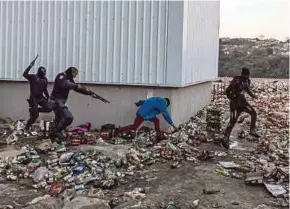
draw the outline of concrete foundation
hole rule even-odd
[[[199,110],[211,102],[211,82],[207,82],[180,88],[166,87],[121,86],[113,85],[85,85],[111,102],[110,104],[105,104],[100,101],[87,96],[81,95],[75,92],[71,91],[67,104],[74,116],[74,120],[73,125],[77,125],[90,121],[93,128],[100,128],[101,125],[108,123],[112,123],[118,125],[125,125],[133,122],[137,109],[134,102],[152,96],[159,96],[171,98],[171,103],[169,110],[172,116],[173,120],[177,125],[181,123],[185,122]],[[0,117],[9,117],[15,120],[20,119],[28,119],[29,116],[27,99],[29,95],[29,86],[27,82],[8,82],[0,81]],[[161,118],[163,129],[166,125],[161,115]],[[49,85],[49,91],[50,93],[53,85]],[[150,122],[143,124],[151,126]],[[52,112],[49,116],[54,117]],[[44,117],[42,114],[39,118]]]

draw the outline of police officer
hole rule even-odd
[[[242,68],[241,76],[235,76],[231,82],[230,83],[226,90],[226,95],[227,97],[230,101],[230,120],[227,127],[225,131],[224,137],[222,141],[222,145],[227,149],[229,149],[229,140],[231,132],[238,118],[242,112],[245,112],[250,114],[251,115],[251,119],[250,134],[251,135],[255,137],[260,137],[256,132],[255,127],[256,129],[256,124],[257,114],[253,107],[247,102],[244,94],[247,93],[253,98],[258,98],[251,92],[250,87],[250,80],[249,78],[250,74],[250,70],[246,67]]]
[[[51,98],[50,102],[53,108],[53,110],[55,114],[55,118],[53,127],[50,136],[53,140],[57,138],[62,139],[63,137],[61,133],[67,127],[72,123],[74,118],[72,114],[66,105],[65,105],[68,98],[69,92],[71,90],[73,90],[81,94],[85,95],[89,95],[93,97],[94,97],[94,93],[79,84],[76,84],[74,80],[78,73],[78,69],[74,67],[70,67],[64,72],[60,73],[56,76],[54,85],[53,90],[51,94]]]
[[[49,94],[47,88],[48,81],[46,77],[46,69],[43,67],[39,67],[37,73],[38,74],[29,74],[29,72],[34,65],[37,58],[37,56],[30,64],[26,69],[23,74],[23,77],[27,79],[29,81],[30,87],[30,96],[28,100],[29,106],[30,117],[28,121],[27,122],[25,129],[28,131],[33,123],[34,123],[39,116],[39,112],[51,112],[51,109],[48,103]],[[39,104],[43,108],[37,108]]]

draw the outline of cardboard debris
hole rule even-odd
[[[246,176],[245,183],[248,184],[262,184],[263,182],[263,177],[262,173],[258,172],[253,172],[255,173],[250,173],[246,174]]]
[[[236,168],[239,166],[233,162],[225,162],[219,161],[219,164],[223,166],[224,168],[228,169],[232,168]]]
[[[280,197],[287,193],[287,190],[283,187],[281,185],[277,185],[264,183],[265,186],[270,193],[275,197]]]

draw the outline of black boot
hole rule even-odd
[[[223,140],[221,142],[223,146],[227,149],[229,149],[230,145],[230,142],[229,137],[225,137],[221,139]]]

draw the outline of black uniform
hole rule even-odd
[[[52,93],[51,94],[51,98],[50,102],[53,108],[55,115],[54,127],[52,131],[55,135],[55,133],[59,133],[67,127],[73,122],[73,115],[65,104],[68,98],[69,92],[71,90],[73,90],[79,93],[86,95],[92,95],[89,91],[75,83],[73,79],[71,74],[72,69],[70,68],[64,72],[57,75],[55,81]]]
[[[250,133],[254,135],[256,134],[255,131],[257,115],[256,111],[253,108],[246,100],[244,93],[248,93],[251,97],[255,98],[255,95],[251,92],[249,88],[250,82],[249,78],[242,76],[235,76],[231,82],[230,83],[226,90],[226,95],[230,100],[230,120],[228,125],[225,131],[225,139],[229,139],[232,130],[238,118],[242,112],[246,112],[250,114],[251,116],[251,122]],[[226,146],[228,149],[228,144]]]
[[[29,65],[25,71],[24,70],[23,77],[25,78],[29,81],[30,87],[30,96],[28,100],[29,106],[30,117],[26,125],[26,129],[29,129],[30,127],[35,121],[39,116],[39,112],[50,112],[51,110],[50,106],[49,106],[47,101],[49,97],[49,92],[48,94],[47,87],[48,81],[46,77],[45,76],[45,68],[41,67],[38,70],[37,74],[29,74],[29,72],[33,65]],[[39,104],[43,108],[37,108]],[[45,94],[45,98],[44,96],[43,94]]]

